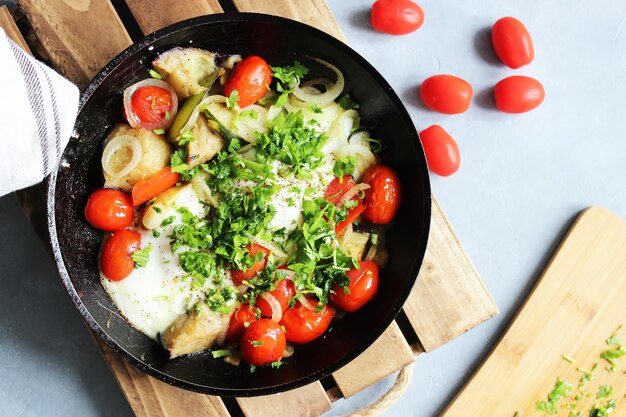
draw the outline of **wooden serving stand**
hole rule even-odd
[[[498,309],[453,231],[438,203],[433,196],[431,229],[427,251],[419,277],[399,317],[374,344],[352,362],[322,382],[316,382],[298,389],[266,397],[227,399],[185,391],[157,380],[137,370],[98,340],[100,348],[133,410],[137,416],[189,417],[198,416],[234,417],[242,414],[249,417],[284,416],[318,416],[331,408],[332,402],[342,397],[348,397],[412,363],[419,353],[431,351],[497,314]],[[19,0],[19,9],[10,14],[6,7],[0,8],[0,25],[21,46],[28,50],[29,45],[37,57],[48,62],[80,87],[84,87],[107,62],[141,36],[187,18],[226,11],[257,12],[282,16],[312,25],[347,42],[325,0],[224,0],[221,4],[213,0]],[[38,187],[17,194],[37,231],[47,240],[43,187]]]

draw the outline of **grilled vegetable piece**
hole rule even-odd
[[[117,188],[127,191],[131,191],[134,184],[141,180],[152,177],[169,164],[171,151],[170,146],[163,136],[158,135],[151,131],[139,128],[132,128],[125,124],[118,124],[104,141],[105,151],[103,155],[103,171],[106,188]],[[128,166],[133,159],[134,154],[138,149],[133,150],[133,146],[120,145],[110,152],[106,152],[108,144],[113,140],[122,136],[130,137],[129,140],[138,142],[141,149],[139,161],[131,170],[120,176],[112,176],[110,172],[120,172],[125,169],[119,167]]]
[[[181,133],[181,131],[185,126],[189,120],[192,115],[194,110],[206,95],[203,91],[202,93],[196,94],[186,99],[182,104],[179,110],[175,119],[170,127],[168,131],[168,139],[173,142],[176,142]]]
[[[206,303],[201,302],[188,314],[183,314],[176,319],[173,324],[168,327],[161,337],[162,344],[170,353],[170,358],[174,358],[179,356],[204,350],[209,348],[214,345],[221,334],[225,334],[224,328],[228,325],[230,317],[211,310]]]
[[[180,99],[185,98],[206,91],[215,81],[219,77],[224,73],[224,68],[231,68],[236,59],[227,59],[221,60],[216,53],[196,48],[186,48],[176,47],[160,54],[151,64],[175,90]]]
[[[187,190],[190,184],[188,183],[183,185],[172,187],[156,196],[152,204],[148,204],[144,210],[142,219],[142,223],[145,228],[149,230],[159,227],[163,221],[170,215],[171,215],[170,210],[176,206],[177,201],[185,196],[183,195],[191,190]]]
[[[340,246],[343,251],[357,260],[362,260],[365,254],[365,250],[369,241],[370,237],[370,233],[352,232],[348,237],[344,239],[340,239]]]
[[[199,115],[194,126],[191,131],[193,138],[187,145],[188,153],[188,159],[187,164],[190,169],[202,163],[209,161],[219,152],[225,148],[226,142],[217,131],[210,127],[204,116]]]

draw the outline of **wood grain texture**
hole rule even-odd
[[[2,5],[0,8],[0,27],[4,30],[8,37],[25,51],[32,55],[31,51],[22,35],[17,26],[7,7]]]
[[[125,0],[138,23],[143,33],[147,34],[183,20],[198,16],[224,12],[217,0],[188,0],[184,1],[176,0]]]
[[[349,397],[396,371],[398,371],[414,361],[415,357],[411,348],[407,343],[396,322],[392,322],[385,332],[364,352],[351,362],[333,374],[334,379],[344,396]]]
[[[299,21],[308,24],[334,36],[343,42],[348,43],[335,18],[327,4],[326,1],[314,0],[233,0],[234,3],[238,10],[244,12],[255,12],[275,15],[284,17]]]
[[[587,416],[592,404],[600,402],[594,398],[600,384],[612,385],[618,404],[617,416],[622,414],[626,389],[626,362],[623,358],[612,374],[604,370],[608,362],[600,359],[600,353],[609,348],[605,341],[621,323],[626,325],[626,223],[604,208],[592,207],[581,214],[553,257],[538,283],[496,348],[444,413],[444,417],[487,416],[513,416],[516,411],[522,416],[541,416],[535,409],[535,401],[546,400],[558,377],[571,382],[576,388],[582,373],[575,368],[591,369],[595,363],[601,364],[594,374],[594,379],[575,391],[572,396],[579,392],[590,393],[590,399],[585,395],[578,401],[561,401],[576,403],[576,410]],[[564,353],[577,360],[575,365],[561,358]],[[558,415],[568,416],[571,410],[562,410]],[[626,329],[621,332],[621,340],[626,339]]]
[[[301,417],[317,417],[331,408],[331,402],[319,381],[297,389],[273,395],[250,398],[237,398],[237,402],[244,413],[245,417],[265,417],[269,416],[284,417],[296,416]]]
[[[131,44],[131,39],[111,4],[109,0],[19,0],[19,4],[27,16],[56,69],[72,81],[82,87],[86,86],[97,72],[116,55]]]
[[[424,261],[417,281],[404,307],[405,312],[416,332],[424,349],[428,352],[446,343],[479,324],[498,314],[498,309],[496,305],[448,222],[439,204],[433,196],[431,227],[428,245]]]

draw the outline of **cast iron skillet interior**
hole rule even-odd
[[[74,302],[89,325],[106,343],[136,367],[159,379],[179,387],[215,395],[248,396],[275,393],[307,384],[330,374],[354,358],[375,341],[396,316],[414,283],[425,252],[430,222],[430,189],[426,162],[415,128],[399,99],[379,73],[358,54],[336,39],[307,25],[269,15],[239,13],[205,16],[181,22],[147,36],[117,56],[96,76],[83,95],[74,134],[64,154],[59,171],[51,176],[48,198],[50,234],[57,264],[64,283]],[[366,122],[375,123],[371,136],[383,140],[387,147],[381,158],[398,173],[403,189],[402,206],[386,234],[390,260],[382,272],[378,296],[359,311],[334,322],[325,336],[312,343],[296,347],[295,354],[278,370],[263,366],[253,373],[243,364],[235,368],[205,353],[169,360],[165,351],[119,316],[99,281],[97,261],[103,234],[86,223],[83,212],[88,195],[103,184],[100,162],[103,140],[114,124],[122,121],[122,92],[129,85],[148,77],[147,68],[157,54],[175,46],[194,46],[222,53],[253,54],[261,56],[272,65],[288,65],[297,59],[308,64],[306,56],[318,57],[332,63],[342,70],[346,79],[346,89],[361,105],[359,111]]]

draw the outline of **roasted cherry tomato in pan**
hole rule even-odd
[[[523,76],[512,76],[502,80],[496,84],[494,90],[496,106],[500,111],[508,113],[520,113],[527,112],[536,108],[542,103],[545,97],[545,92],[541,83],[534,78]]]
[[[231,316],[225,338],[226,342],[230,344],[234,344],[237,343],[245,327],[258,320],[255,309],[248,304],[241,304]]]
[[[420,87],[420,95],[421,99],[426,106],[432,110],[446,114],[458,114],[467,111],[470,105],[473,93],[472,86],[466,81],[461,78],[451,75],[434,75],[426,79]]]
[[[233,90],[237,90],[239,97],[237,104],[242,108],[255,103],[267,93],[272,79],[272,71],[269,65],[261,58],[257,56],[249,56],[236,65],[230,77],[224,87],[224,95],[229,98]]]
[[[120,230],[113,233],[104,243],[101,255],[101,268],[104,275],[111,281],[119,281],[127,277],[132,271],[135,265],[131,256],[133,252],[140,249],[141,238],[138,232],[127,230]]]
[[[458,146],[454,139],[439,125],[432,125],[419,134],[430,171],[441,176],[447,176],[451,175],[457,171],[460,165],[460,154]]]
[[[112,189],[98,189],[89,196],[85,209],[85,216],[92,225],[97,228],[106,231],[116,231],[127,227],[131,225],[133,220],[133,207],[131,198],[125,193],[121,191]]]
[[[309,299],[305,307],[299,300],[295,306],[286,310],[279,324],[284,325],[287,340],[293,343],[300,344],[307,343],[323,335],[329,326],[334,313],[328,306],[324,306],[320,312],[316,311],[317,302]]]
[[[532,39],[527,29],[522,22],[512,17],[505,17],[498,20],[494,25],[492,29],[492,44],[497,55],[504,64],[511,68],[516,69],[529,64],[534,60],[534,48]]]
[[[364,202],[366,207],[362,214],[363,218],[368,221],[375,224],[386,224],[392,221],[397,211],[401,197],[400,182],[393,170],[386,165],[377,164],[368,169],[364,174],[362,182],[370,185],[369,189],[365,190],[365,195]]]
[[[283,312],[287,309],[289,302],[296,293],[294,284],[292,280],[287,278],[284,278],[277,282],[275,290],[269,293],[277,300],[280,305]],[[268,317],[272,317],[273,312],[269,302],[265,299],[263,295],[259,295],[256,300],[255,307],[259,308],[263,316]],[[277,273],[281,273],[279,269]]]
[[[248,269],[244,271],[239,270],[235,270],[231,271],[231,277],[236,285],[240,285],[242,281],[250,279],[254,276],[259,272],[264,269],[267,263],[267,256],[269,255],[270,251],[262,246],[257,244],[251,243],[246,247],[249,252],[249,257],[254,258],[257,253],[262,252],[264,257],[261,260],[257,261]]]
[[[373,28],[378,31],[394,35],[404,35],[415,31],[420,28],[424,21],[424,14],[419,5],[412,1],[408,0],[377,0],[372,7],[371,16],[371,23]]]
[[[347,293],[342,286],[335,284],[333,287],[334,294],[331,294],[331,301],[343,310],[347,312],[353,312],[359,309],[373,298],[377,292],[379,283],[379,270],[377,264],[371,261],[359,261],[360,268],[356,268],[349,270],[346,274],[350,280],[347,287],[348,291]]]
[[[250,324],[243,332],[240,342],[240,350],[242,358],[252,365],[259,366],[266,365],[281,359],[284,353],[286,345],[286,340],[285,333],[279,324],[269,319],[261,319]]]

